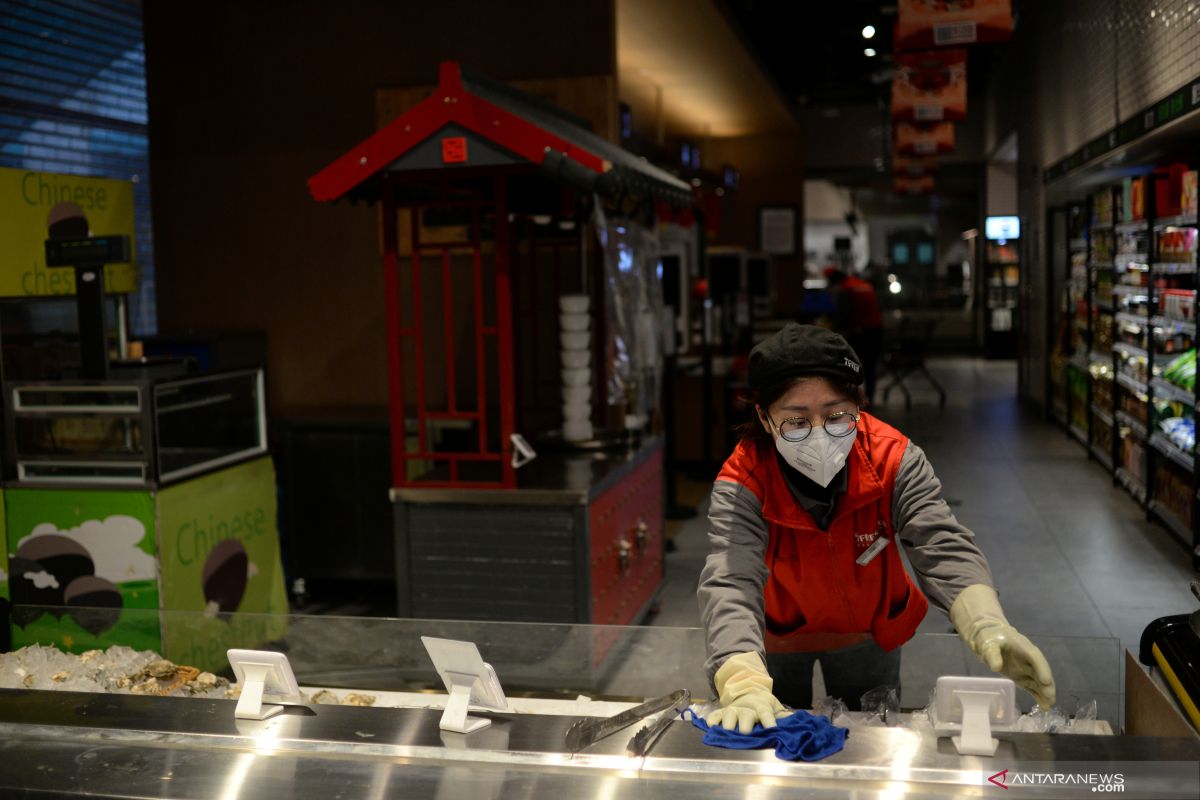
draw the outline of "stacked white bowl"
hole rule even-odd
[[[584,441],[593,438],[591,415],[592,388],[591,383],[591,341],[589,308],[590,298],[586,295],[564,295],[559,297],[560,313],[563,395],[563,438],[567,441]]]

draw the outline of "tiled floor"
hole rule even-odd
[[[897,393],[873,411],[923,447],[944,485],[944,494],[962,522],[972,529],[989,560],[1008,617],[1016,627],[1032,637],[1112,637],[1136,653],[1142,628],[1156,617],[1191,611],[1198,606],[1187,587],[1193,575],[1186,549],[1161,526],[1149,522],[1135,502],[1061,430],[1021,406],[1016,399],[1016,370],[1013,363],[958,359],[933,362],[931,368],[950,393],[947,408],[939,412],[933,393],[913,380],[914,407],[907,413]],[[685,626],[699,625],[694,588],[707,552],[704,508],[699,516],[678,528],[675,552],[669,555],[661,608],[650,624]],[[952,630],[945,615],[931,611],[921,631],[944,633]],[[1119,665],[1093,692],[1102,693],[1119,680]],[[1064,664],[1055,671],[1070,672],[1073,666]]]

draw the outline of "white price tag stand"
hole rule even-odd
[[[1012,729],[1019,719],[1015,699],[1016,692],[1014,682],[1008,678],[942,676],[937,682],[932,724],[938,734],[960,733],[950,738],[961,755],[993,756],[1000,742],[991,735],[993,728]]]
[[[440,729],[460,733],[470,733],[485,728],[491,724],[491,720],[468,716],[468,707],[472,705],[501,711],[508,710],[507,700],[496,674],[490,665],[483,661],[476,645],[472,642],[434,638],[422,636],[422,641],[447,689],[449,697],[440,725]]]
[[[286,656],[279,652],[235,649],[229,649],[227,655],[237,682],[242,688],[235,711],[235,718],[244,719],[263,720],[283,711],[283,705],[263,703],[264,695],[271,695],[273,699],[286,703],[298,704],[302,700],[299,687]]]

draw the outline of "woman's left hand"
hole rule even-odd
[[[995,589],[984,584],[975,584],[962,591],[950,609],[950,616],[961,637],[971,649],[992,671],[1007,677],[1030,692],[1042,708],[1048,709],[1055,703],[1056,689],[1050,666],[1039,648],[1010,624],[1003,613]]]

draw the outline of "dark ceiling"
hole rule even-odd
[[[886,103],[890,96],[892,60],[892,30],[896,17],[896,3],[877,0],[716,0],[718,7],[794,110],[817,107]],[[992,55],[992,47],[971,47],[968,74],[973,93],[981,89]],[[870,41],[863,38],[862,29],[871,24],[877,31]],[[877,52],[873,57],[863,53],[868,46]]]
[[[717,0],[728,20],[740,34],[793,107],[871,102],[883,96],[890,82],[872,83],[871,75],[890,68],[891,27],[895,17],[895,4],[869,0]],[[874,38],[866,41],[860,33],[868,23],[877,29]],[[872,47],[879,53],[874,57],[866,57],[865,47]]]

